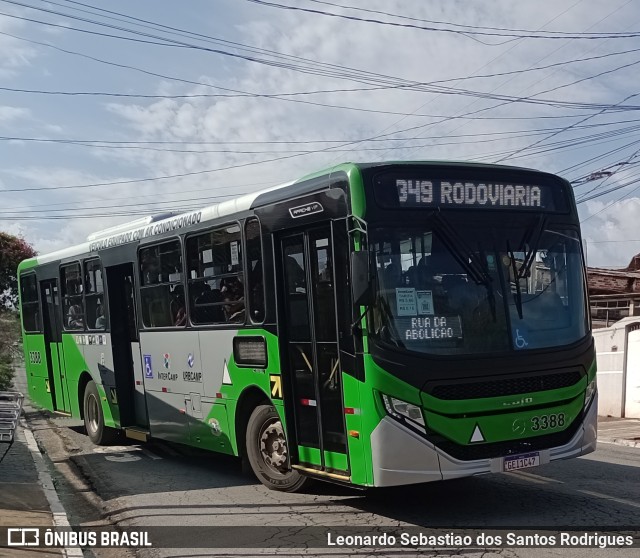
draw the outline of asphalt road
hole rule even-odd
[[[38,442],[55,465],[54,480],[73,525],[105,519],[121,527],[152,526],[163,536],[172,533],[186,540],[182,549],[143,549],[137,553],[142,558],[163,556],[346,555],[368,556],[417,555],[416,549],[375,549],[313,548],[301,552],[311,533],[326,538],[326,528],[361,527],[366,533],[380,533],[396,528],[422,527],[425,532],[434,527],[459,531],[521,528],[593,530],[605,527],[626,528],[640,526],[640,449],[601,443],[596,453],[576,460],[558,462],[530,470],[401,488],[361,491],[319,482],[305,494],[283,494],[268,490],[241,469],[239,460],[163,443],[134,444],[123,440],[123,446],[95,447],[82,432],[79,421],[42,415],[30,421]],[[443,550],[436,553],[443,556],[464,555],[520,557],[541,556],[609,556],[637,558],[638,549],[503,548],[486,550]],[[237,548],[254,536],[270,538],[271,528],[319,526],[325,529],[292,533],[281,548]],[[220,537],[229,542],[230,549],[210,549],[205,537]],[[219,528],[208,532],[202,527]]]

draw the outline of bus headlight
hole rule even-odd
[[[407,425],[425,434],[426,432],[424,417],[420,407],[387,395],[381,394],[387,413],[395,419],[402,423]]]
[[[595,377],[588,385],[586,389],[585,396],[585,402],[584,406],[585,410],[588,407],[592,400],[597,390],[597,385]]]

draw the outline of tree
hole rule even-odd
[[[19,317],[17,313],[5,313],[0,314],[0,391],[10,390],[12,386],[14,373],[13,361],[19,356],[21,350],[19,346],[20,338],[20,332]]]
[[[0,232],[0,310],[9,307],[14,307],[17,305],[18,295],[17,266],[22,260],[36,256],[36,252],[32,246],[22,238],[11,235],[7,233]]]

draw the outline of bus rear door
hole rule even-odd
[[[120,412],[121,426],[126,427],[148,428],[148,421],[145,394],[144,376],[137,323],[134,281],[134,267],[132,263],[123,264],[106,267],[109,313],[115,380]]]
[[[62,341],[62,331],[60,301],[57,279],[42,280],[40,284],[43,313],[43,320],[46,356],[49,375],[49,388],[51,392],[54,410],[67,413],[71,413],[66,375],[64,352]]]

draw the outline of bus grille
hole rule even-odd
[[[443,440],[435,441],[435,445],[442,451],[455,458],[464,461],[469,461],[514,455],[561,446],[569,442],[581,424],[582,415],[578,417],[565,431],[522,440],[518,440],[472,445],[461,445],[449,440]]]
[[[447,384],[436,385],[429,393],[437,398],[445,400],[459,400],[506,396],[551,390],[572,386],[581,380],[581,374],[578,370],[566,372],[524,377],[515,377],[493,380],[487,380],[471,383]]]

